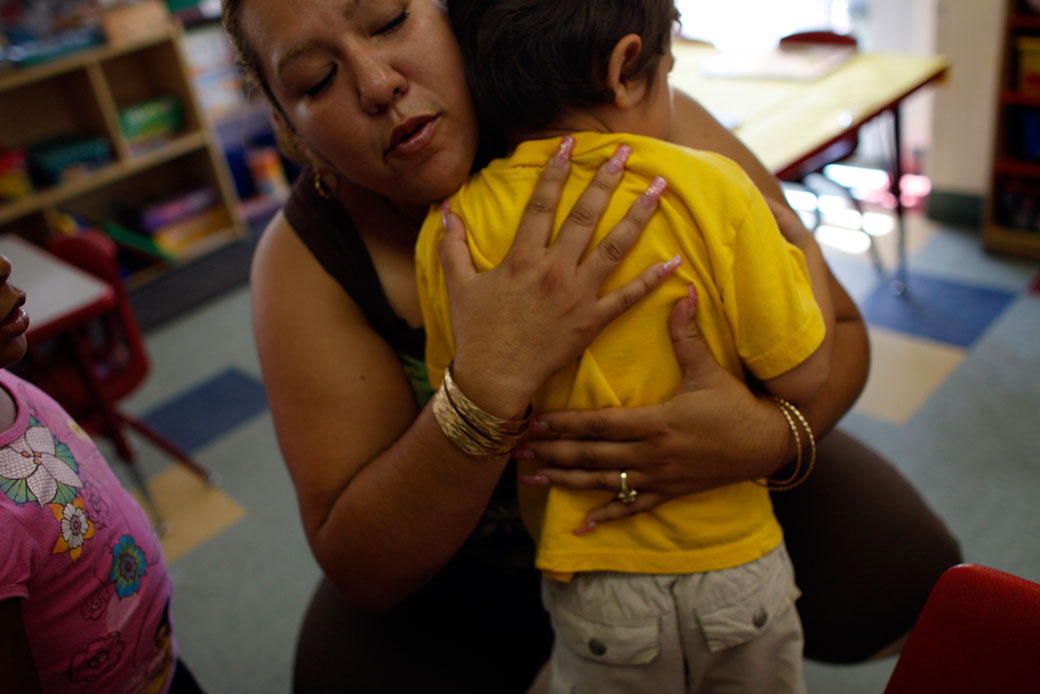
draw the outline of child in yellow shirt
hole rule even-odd
[[[716,359],[736,377],[759,379],[769,392],[797,403],[809,399],[822,385],[830,361],[828,327],[833,321],[815,302],[809,272],[801,252],[783,240],[762,196],[739,167],[722,156],[663,143],[671,119],[670,39],[677,16],[672,0],[450,0],[449,9],[466,59],[468,76],[486,140],[507,142],[512,151],[474,175],[450,200],[451,210],[466,222],[469,249],[479,272],[501,262],[513,240],[496,234],[505,219],[519,219],[547,158],[561,146],[571,154],[571,173],[557,210],[568,210],[604,161],[627,171],[596,231],[597,243],[648,188],[660,205],[636,244],[601,290],[607,292],[624,285],[648,266],[678,256],[682,264],[664,284],[608,326],[574,365],[555,375],[533,403],[536,411],[646,405],[668,400],[682,380],[667,328],[668,316],[677,300],[696,291],[698,325]],[[670,501],[656,508],[579,535],[586,514],[609,499],[609,493],[521,487],[520,510],[537,546],[536,566],[544,572],[543,596],[557,635],[552,658],[552,691],[718,691],[723,682],[735,683],[740,691],[802,692],[801,629],[793,603],[798,593],[766,487],[744,482]],[[426,219],[416,249],[417,272],[427,338],[426,353],[431,385],[438,386],[454,354],[449,309],[438,249],[442,228],[439,210]],[[619,480],[621,499],[634,497],[623,480]],[[521,460],[520,474],[534,471]]]

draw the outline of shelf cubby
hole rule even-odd
[[[16,233],[39,243],[46,242],[48,210],[66,211],[94,221],[119,221],[120,211],[148,201],[161,199],[207,186],[217,192],[217,202],[204,233],[175,254],[176,263],[188,262],[246,235],[224,159],[200,112],[181,50],[181,29],[172,24],[167,31],[128,43],[98,47],[0,76],[0,147],[26,149],[60,136],[102,137],[111,147],[111,160],[103,165],[36,187],[28,197],[0,204],[0,233]],[[126,108],[163,95],[176,97],[183,115],[183,124],[179,131],[143,146],[129,142],[120,125],[119,113]],[[171,269],[169,263],[157,263],[134,272],[127,284],[140,285]]]

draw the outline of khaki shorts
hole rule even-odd
[[[551,659],[550,694],[607,694],[615,692],[647,692],[655,694],[729,693],[798,694],[806,692],[802,671],[803,634],[794,602],[799,594],[784,544],[760,559],[734,568],[697,574],[649,575],[608,572],[580,573],[569,584],[543,579],[543,603],[550,614],[556,636]]]

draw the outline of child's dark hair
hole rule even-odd
[[[673,23],[679,18],[673,0],[447,0],[450,18],[462,49],[468,81],[479,116],[482,136],[501,143],[506,133],[541,130],[568,108],[587,108],[611,102],[615,95],[606,82],[610,54],[619,40],[627,34],[639,34],[643,48],[622,74],[625,79],[652,77],[659,60],[669,50]]]

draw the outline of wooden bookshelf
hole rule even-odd
[[[1040,107],[1040,94],[1028,94],[1013,90],[1008,90],[1003,93],[1001,99],[1002,105],[1033,106]]]
[[[1023,38],[1040,38],[1040,14],[1035,13],[1021,0],[1005,0],[1006,17],[1003,40],[999,94],[997,100],[996,140],[991,174],[991,192],[987,204],[983,244],[988,250],[1031,257],[1040,258],[1040,94],[1025,88],[1020,78],[1021,68],[1019,40]]]
[[[44,216],[49,210],[60,210],[95,220],[111,220],[119,207],[184,193],[207,185],[217,192],[215,227],[190,246],[177,253],[174,265],[191,261],[246,236],[223,154],[200,112],[181,49],[182,30],[173,23],[168,30],[142,40],[98,47],[0,76],[0,146],[24,148],[60,135],[86,136],[103,139],[110,146],[111,160],[106,164],[12,202],[0,203],[0,233],[17,233],[41,244],[50,232]],[[151,98],[170,95],[177,98],[183,115],[183,128],[177,133],[143,151],[125,137],[119,118],[120,110]],[[145,267],[127,278],[128,286],[138,286],[172,269],[169,263],[157,262],[154,267]]]

